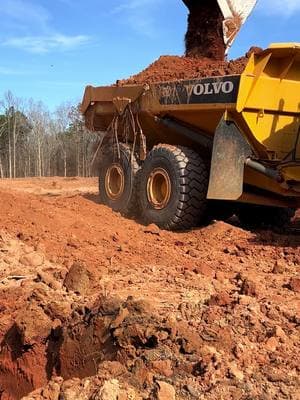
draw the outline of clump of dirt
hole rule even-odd
[[[162,56],[143,71],[127,79],[116,82],[119,85],[146,84],[168,81],[172,81],[186,79],[196,79],[206,77],[221,76],[239,74],[243,72],[247,64],[252,53],[258,54],[263,50],[254,46],[248,51],[244,57],[229,61],[218,61],[208,58],[181,57],[179,56]]]
[[[216,1],[206,0],[202,0],[200,1],[194,1],[188,2],[189,4],[188,29],[185,37],[186,53],[186,57],[208,58],[215,60],[225,60],[225,52],[226,48],[223,36],[223,21],[224,19],[221,11]]]

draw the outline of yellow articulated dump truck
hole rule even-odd
[[[280,227],[287,224],[300,204],[300,44],[274,44],[261,53],[252,55],[243,73],[236,75],[128,86],[86,87],[82,107],[88,129],[107,132],[97,151],[100,197],[101,202],[124,214],[140,214],[146,223],[154,223],[164,229],[176,230],[187,229],[214,218],[236,214],[242,223],[250,225],[271,225]]]

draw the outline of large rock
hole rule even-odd
[[[70,291],[73,291],[81,295],[85,295],[89,289],[90,285],[90,275],[86,268],[85,269],[84,265],[78,262],[75,262],[71,267],[65,278],[64,282],[64,286]]]
[[[289,285],[291,290],[297,293],[300,293],[300,275],[296,277],[292,277],[290,280]]]

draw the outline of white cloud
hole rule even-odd
[[[52,27],[52,16],[45,7],[40,5],[38,0],[0,0],[0,21],[6,27],[2,29],[2,36],[0,39],[0,46],[11,47],[33,53],[40,54],[47,53],[51,51],[70,50],[86,44],[90,38],[86,35],[77,34],[71,35],[67,35],[62,32],[58,31]],[[59,0],[65,2],[71,0]]]
[[[112,13],[119,13],[125,11],[131,11],[139,9],[145,9],[145,7],[148,7],[156,4],[162,2],[161,0],[130,0],[122,3],[112,9]]]
[[[46,27],[47,23],[50,18],[49,14],[45,8],[37,4],[35,4],[27,0],[0,0],[0,18],[9,18],[14,21],[17,21],[23,24],[31,24],[33,23],[41,27]]]
[[[41,54],[46,53],[52,51],[70,50],[78,47],[87,43],[90,39],[88,36],[84,35],[69,36],[61,34],[53,34],[55,35],[41,36],[34,36],[18,37],[10,38],[2,43],[2,45],[16,48],[33,53]]]
[[[115,14],[122,15],[121,21],[123,21],[133,30],[134,30],[140,34],[151,37],[157,35],[156,20],[154,14],[155,8],[158,13],[159,9],[156,7],[162,5],[164,0],[129,0],[121,2],[111,10],[111,14]]]
[[[9,76],[10,75],[23,75],[23,74],[20,70],[16,70],[12,68],[9,68],[0,66],[0,76],[3,75]]]
[[[258,3],[258,7],[260,11],[265,13],[268,14],[275,14],[289,16],[293,15],[295,12],[299,12],[300,10],[300,0],[260,0],[262,1]]]

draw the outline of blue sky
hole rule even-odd
[[[162,54],[176,54],[181,55],[184,51],[184,35],[186,28],[187,11],[181,0],[4,0],[0,0],[0,99],[6,90],[11,90],[16,96],[41,100],[52,110],[61,103],[69,100],[74,102],[80,99],[86,84],[105,85],[138,72]],[[252,44],[265,47],[272,42],[300,41],[299,23],[300,19],[300,0],[259,0],[258,5],[252,15],[243,28],[230,53],[230,59],[244,54]]]

